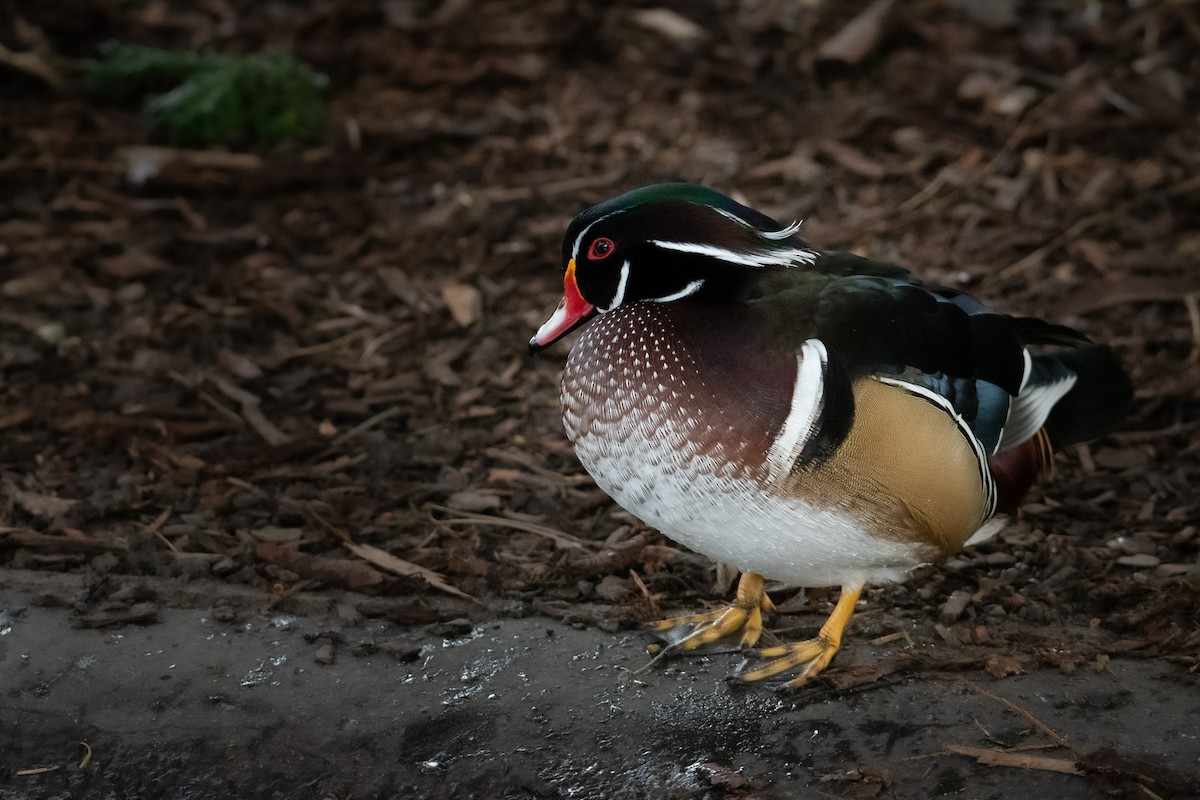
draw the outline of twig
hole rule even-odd
[[[1200,296],[1196,293],[1189,293],[1184,296],[1183,300],[1188,312],[1192,330],[1193,346],[1193,350],[1191,356],[1191,360],[1195,361],[1200,359]]]
[[[168,505],[154,520],[143,528],[142,533],[145,535],[154,535],[162,542],[173,552],[178,552],[176,546],[161,533],[161,529],[173,512],[173,506]]]
[[[271,446],[280,446],[289,442],[291,438],[268,420],[261,410],[261,400],[255,395],[233,384],[218,376],[208,375],[208,379],[225,395],[239,403],[244,420]]]
[[[67,83],[60,73],[40,55],[34,52],[15,52],[0,43],[0,63],[6,64],[22,72],[39,78],[56,90],[62,91],[67,88]]]
[[[1062,232],[1034,251],[999,272],[1000,279],[1008,279],[1039,265],[1046,255],[1077,237],[1089,228],[1106,220],[1120,217],[1132,207],[1134,203],[1143,197],[1139,193],[1115,206],[1079,219]]]
[[[434,518],[438,523],[447,524],[467,523],[505,527],[549,538],[563,546],[583,549],[596,548],[607,546],[602,542],[596,542],[580,539],[564,532],[545,526],[497,516],[461,511],[446,506],[430,505],[430,509],[458,515],[457,517],[441,519]]]
[[[300,347],[286,352],[281,355],[281,361],[286,361],[296,358],[315,355],[337,349],[358,339],[366,337],[372,332],[368,329],[362,328],[329,341],[308,346]]]
[[[966,678],[958,677],[958,681],[979,694],[1003,705],[1029,720],[1034,726],[1061,746],[1069,750],[1077,756],[1081,755],[1080,750],[1066,739],[1036,717],[1033,713],[1016,702],[988,690]]]
[[[401,413],[400,406],[390,406],[383,411],[376,414],[359,424],[334,438],[331,442],[335,445],[340,445],[360,434]]]
[[[650,592],[637,572],[631,568],[629,571],[630,576],[648,603],[650,612],[652,618],[658,618],[661,614],[660,608],[655,598]]]
[[[537,475],[553,482],[572,486],[589,484],[594,482],[590,476],[581,474],[565,475],[540,465],[526,454],[507,451],[497,448],[486,448],[485,454],[497,460],[521,466]]]
[[[317,583],[317,581],[312,579],[302,579],[291,586],[273,593],[272,597],[261,607],[260,611],[263,612],[269,611],[277,605],[287,599],[297,594],[307,588]]]
[[[61,768],[61,765],[55,765],[48,767],[42,767],[17,770],[14,774],[18,776],[26,776],[42,774],[53,772]]]

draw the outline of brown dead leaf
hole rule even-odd
[[[858,64],[876,48],[882,38],[885,20],[896,0],[875,0],[836,34],[821,45],[817,52],[817,60],[836,61],[848,64]]]
[[[436,572],[412,563],[374,546],[345,541],[344,546],[356,555],[386,570],[405,577],[416,577],[422,579],[433,588],[477,603],[475,598],[448,584],[442,575]]]
[[[313,579],[335,583],[356,591],[371,591],[387,581],[387,577],[367,564],[352,560],[313,556],[299,551],[293,548],[264,542],[257,545],[255,552],[261,558],[296,573]]]
[[[821,784],[832,783],[842,784],[837,787],[837,797],[841,800],[873,800],[893,785],[894,780],[889,772],[881,768],[861,767],[823,775],[818,779]]]
[[[867,664],[853,666],[828,672],[822,675],[822,679],[838,690],[846,690],[873,683],[919,663],[918,657],[910,652],[902,652],[895,655],[879,659]]]
[[[986,658],[984,666],[985,670],[994,677],[999,679],[1015,675],[1023,674],[1025,670],[1018,659],[1008,655],[1000,654],[993,654]]]
[[[597,596],[609,602],[617,602],[627,597],[633,593],[634,589],[631,581],[614,575],[607,575],[596,585],[594,591]]]
[[[864,177],[877,179],[883,177],[887,171],[883,165],[867,156],[860,150],[846,143],[832,139],[826,139],[819,142],[817,146],[819,150],[830,158],[837,164],[847,170]]]
[[[468,489],[451,494],[446,501],[446,505],[450,508],[457,510],[473,512],[482,512],[496,509],[502,506],[501,498],[493,492]]]
[[[253,361],[226,348],[221,348],[217,354],[218,362],[222,368],[239,379],[246,380],[252,380],[261,377],[263,373],[262,369]]]
[[[27,408],[18,408],[7,411],[0,411],[0,430],[4,430],[8,428],[18,426],[33,418],[33,412]]]
[[[60,71],[45,54],[33,51],[14,51],[0,43],[0,62],[29,75],[37,77],[55,89],[62,91],[66,89],[69,84]]]
[[[63,269],[60,265],[36,269],[27,274],[10,279],[0,284],[0,294],[6,297],[15,298],[33,297],[46,294],[58,288],[63,275]]]
[[[45,494],[26,491],[10,485],[7,490],[8,495],[16,506],[34,516],[47,522],[56,519],[69,511],[78,501]]]
[[[631,12],[630,18],[636,25],[664,36],[676,42],[685,44],[697,42],[707,37],[707,31],[701,26],[689,19],[674,11],[664,8],[653,8]]]
[[[443,283],[441,287],[442,297],[456,323],[461,327],[466,328],[471,326],[480,316],[482,309],[482,294],[473,286],[452,280]]]
[[[100,269],[110,276],[121,279],[131,279],[145,277],[162,273],[168,269],[169,265],[166,261],[151,253],[138,249],[130,249],[119,255],[107,258],[99,259],[97,263]]]

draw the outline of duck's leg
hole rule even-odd
[[[862,590],[862,584],[842,586],[841,594],[835,608],[815,639],[758,650],[757,655],[771,660],[759,666],[742,671],[737,677],[743,681],[757,681],[799,669],[799,673],[785,684],[786,689],[799,688],[825,668],[839,648],[843,632],[854,611]]]
[[[651,630],[662,632],[681,627],[691,628],[687,634],[664,649],[661,655],[694,649],[721,639],[738,631],[742,631],[741,646],[745,648],[754,647],[763,631],[762,614],[773,610],[773,605],[763,589],[764,579],[760,574],[744,573],[739,582],[735,600],[725,607],[709,612],[665,619],[648,625]]]

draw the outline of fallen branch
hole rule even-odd
[[[1077,775],[1083,774],[1073,759],[1058,758],[1022,752],[957,745],[947,745],[948,752],[975,758],[976,763],[986,766],[1000,766]]]

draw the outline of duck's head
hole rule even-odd
[[[689,297],[722,297],[738,284],[746,272],[811,263],[816,256],[797,236],[798,225],[781,226],[778,222],[711,189],[691,184],[658,184],[637,189],[594,206],[578,215],[569,226],[563,243],[564,297],[554,312],[530,340],[530,350],[537,353],[595,316],[637,302],[673,302]]]

